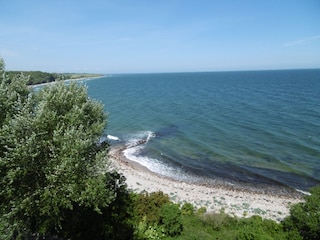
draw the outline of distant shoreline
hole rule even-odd
[[[88,80],[92,80],[105,77],[105,75],[101,75],[101,76],[92,77],[88,77],[74,78],[62,80],[55,81],[44,83],[37,84],[33,85],[29,85],[32,87],[37,87],[44,86],[60,82],[68,82],[75,81]]]

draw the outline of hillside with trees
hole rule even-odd
[[[104,76],[100,74],[91,74],[85,73],[81,74],[75,73],[52,73],[37,71],[9,71],[6,73],[9,79],[14,78],[14,76],[21,74],[27,78],[27,85],[34,85],[38,84],[47,83],[64,80],[73,79],[88,78]]]
[[[169,196],[161,192],[147,193],[134,193],[127,188],[125,177],[115,170],[108,159],[107,154],[110,146],[108,142],[102,141],[107,121],[107,117],[101,104],[89,98],[85,87],[74,83],[67,85],[62,82],[46,86],[37,92],[28,87],[30,78],[24,73],[8,74],[5,70],[3,61],[0,57],[0,238],[9,240],[18,239],[98,239],[218,239],[320,239],[320,187],[311,189],[311,195],[306,195],[304,202],[292,206],[289,216],[279,223],[256,216],[248,218],[239,218],[227,215],[222,209],[220,213],[207,213],[205,208],[197,209],[187,202],[181,205],[171,202]]]

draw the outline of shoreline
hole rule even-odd
[[[92,80],[105,77],[105,75],[101,75],[103,76],[91,77],[74,78],[68,79],[55,81],[44,83],[37,84],[33,85],[28,85],[33,88],[35,87],[39,87],[53,84],[60,82],[64,82],[79,81],[88,80]]]
[[[217,213],[223,211],[231,216],[242,217],[249,217],[255,215],[261,216],[262,218],[271,219],[279,222],[289,215],[290,206],[303,201],[303,194],[296,192],[273,193],[271,189],[262,189],[260,192],[226,184],[215,183],[201,184],[182,181],[163,176],[153,172],[136,162],[130,160],[125,157],[123,153],[124,149],[120,147],[111,147],[108,155],[113,167],[125,176],[128,189],[136,193],[147,192],[154,192],[161,191],[169,196],[172,201],[179,204],[187,202],[192,204],[198,209],[202,207],[206,208],[208,213],[212,212]]]

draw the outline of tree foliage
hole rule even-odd
[[[87,239],[89,232],[91,239],[103,239],[107,236],[117,236],[116,229],[126,235],[125,240],[130,236],[130,227],[127,220],[130,212],[125,208],[131,204],[122,205],[130,199],[125,183],[124,177],[108,168],[106,157],[108,149],[108,144],[100,141],[106,125],[106,116],[103,111],[103,105],[88,98],[86,88],[75,83],[68,84],[58,83],[33,93],[27,86],[28,79],[23,74],[9,78],[4,71],[4,64],[0,63],[3,69],[0,85],[0,187],[1,220],[6,223],[1,226],[10,226],[6,231],[7,239],[24,238],[39,238],[45,236],[59,236],[72,239]],[[121,228],[116,228],[116,221]]]
[[[287,231],[295,231],[299,232],[303,239],[313,240],[314,239],[320,239],[320,186],[311,189],[310,191],[311,195],[305,197],[305,202],[299,203],[291,207],[290,212],[290,216],[286,218],[284,222],[284,226]]]
[[[5,65],[4,61],[2,57],[0,57],[0,72],[3,72],[5,69]]]
[[[183,229],[183,227],[181,219],[181,211],[178,205],[174,204],[170,203],[172,204],[166,204],[161,207],[161,211],[160,216],[161,216],[161,220],[160,222],[164,229],[164,233],[169,236],[173,236],[180,235]]]
[[[12,78],[17,75],[22,73],[25,75],[29,76],[29,78],[27,82],[27,85],[32,85],[44,83],[54,82],[59,76],[55,74],[45,72],[37,71],[21,71],[23,72],[15,71],[10,71],[8,72],[7,73],[9,78]]]
[[[142,221],[145,216],[146,216],[146,220],[147,224],[150,224],[159,223],[161,218],[160,215],[161,211],[161,207],[166,204],[169,204],[170,202],[169,196],[160,191],[156,192],[148,193],[147,192],[136,195],[135,198],[134,202],[135,216],[137,222]]]
[[[51,73],[39,71],[8,71],[7,74],[9,78],[12,78],[22,73],[23,75],[28,76],[29,76],[27,83],[27,85],[35,85],[37,84],[48,83],[62,80],[83,78],[96,77],[102,76],[104,75],[96,74],[91,74],[85,73],[81,74],[71,73]]]

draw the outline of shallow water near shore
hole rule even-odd
[[[320,184],[320,70],[286,70],[281,71],[216,72],[206,73],[129,74],[111,75],[85,82],[90,96],[104,104],[108,117],[107,134],[117,136],[121,141],[110,141],[114,145],[127,146],[126,157],[143,165],[155,172],[184,181],[217,181],[233,184],[269,187],[288,187],[307,191],[310,187]]]

